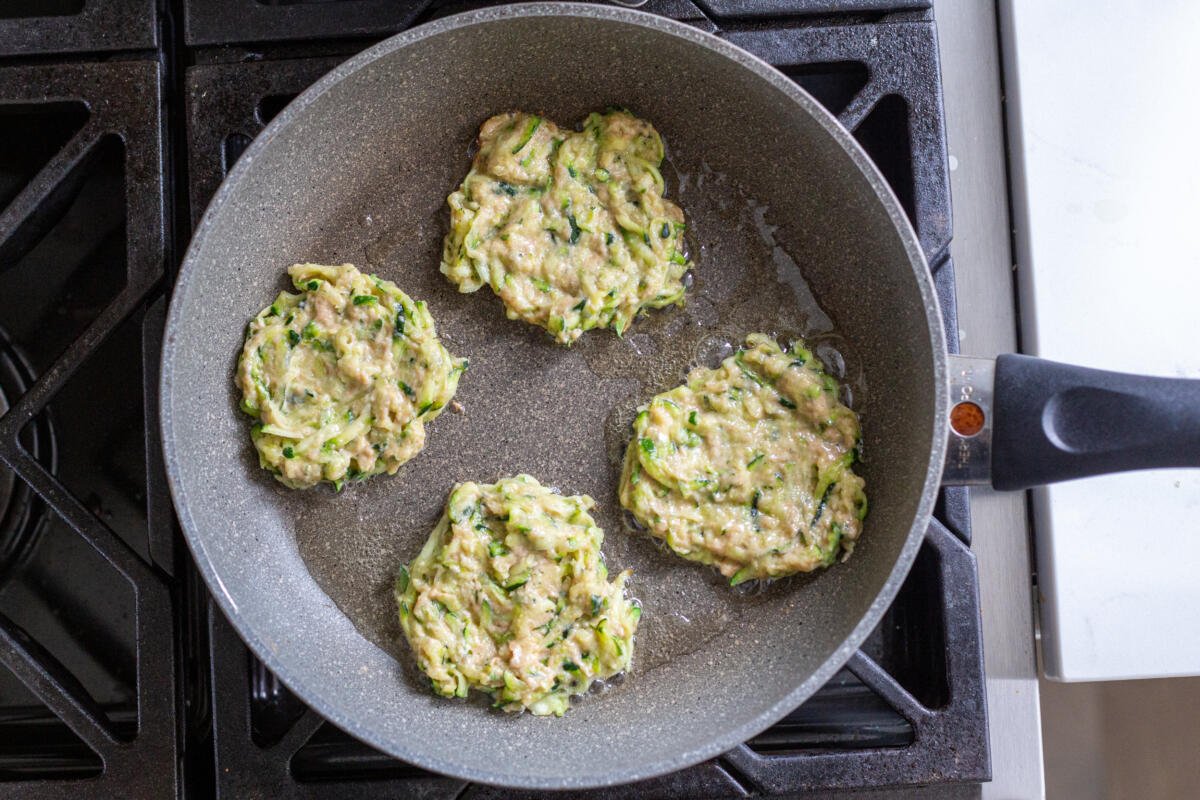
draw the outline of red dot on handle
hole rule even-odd
[[[956,404],[952,409],[950,415],[950,423],[953,430],[961,436],[968,437],[978,434],[984,428],[985,418],[983,409],[974,402],[966,401]]]

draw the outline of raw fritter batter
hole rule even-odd
[[[259,419],[251,431],[261,466],[290,488],[306,488],[326,480],[340,490],[344,482],[396,471],[424,447],[425,423],[435,418],[452,398],[468,361],[451,356],[437,338],[434,322],[424,302],[412,300],[391,282],[360,273],[353,265],[296,264],[287,270],[299,294],[283,292],[250,323],[237,370],[237,383],[243,395],[241,410]]]
[[[683,557],[715,566],[732,584],[814,570],[850,556],[867,509],[863,480],[853,472],[860,432],[857,415],[838,400],[838,385],[800,341],[785,350],[767,335],[751,334],[742,349],[714,369],[699,368],[690,371],[686,384],[657,396],[637,413],[621,479],[620,500],[650,532]]]
[[[641,608],[623,596],[628,570],[609,583],[600,549],[604,535],[589,513],[595,502],[588,496],[561,496],[525,474],[490,485],[463,482],[452,489],[445,512],[418,557],[398,574],[395,590],[401,625],[422,671],[430,678],[434,692],[447,697],[465,697],[471,687],[490,693],[496,706],[512,712],[527,709],[537,715],[561,715],[568,709],[571,695],[584,693],[595,680],[610,677],[629,668]]]
[[[535,115],[511,112],[492,117],[482,125],[474,165],[458,190],[448,197],[452,225],[445,241],[441,271],[464,292],[473,292],[487,284],[502,299],[510,319],[521,319],[545,329],[560,343],[570,344],[588,329],[611,326],[620,336],[641,310],[680,303],[684,295],[683,275],[691,266],[683,251],[684,214],[678,206],[663,198],[664,184],[659,168],[664,155],[662,140],[653,126],[623,110],[590,114],[582,132],[573,132]]]

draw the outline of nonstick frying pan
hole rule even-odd
[[[934,292],[916,236],[883,179],[844,129],[808,95],[770,67],[717,38],[661,18],[611,7],[551,3],[495,8],[439,20],[386,41],[341,65],[282,112],[243,155],[202,219],[179,277],[168,320],[162,377],[162,423],[167,468],[179,517],[202,574],[221,608],[260,659],[313,708],[343,729],[388,753],[431,770],[499,785],[564,788],[614,784],[672,771],[720,753],[772,724],[820,688],[862,643],[892,601],[917,552],[942,478],[949,436],[954,480],[986,481],[989,465],[1008,488],[1115,468],[1198,463],[1200,390],[1192,383],[1123,378],[1008,357],[994,363],[949,360]],[[734,592],[713,572],[665,553],[624,523],[615,495],[620,457],[636,406],[681,380],[689,365],[712,362],[754,330],[805,336],[846,384],[863,419],[864,461],[871,511],[853,558],[819,574],[782,581],[753,593]],[[534,110],[568,126],[610,103],[625,106],[655,123],[669,145],[668,189],[688,213],[696,279],[685,308],[651,313],[620,337],[596,330],[565,350],[528,325],[507,321],[491,294],[459,295],[437,271],[447,196],[469,168],[469,145],[483,119],[504,109]],[[391,587],[395,569],[418,552],[455,481],[487,481],[518,472],[597,499],[609,566],[636,570],[631,590],[645,604],[632,673],[577,702],[561,720],[508,715],[434,697],[414,669],[394,616]],[[463,413],[446,413],[431,426],[427,449],[400,471],[344,490],[288,491],[257,467],[231,378],[245,323],[285,286],[284,269],[296,261],[353,262],[427,301],[449,348],[472,363],[458,390]],[[1011,458],[1016,443],[1037,446],[1033,462]]]

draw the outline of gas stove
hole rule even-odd
[[[394,32],[484,3],[383,0],[169,0],[17,0],[0,9],[0,791],[35,798],[73,795],[125,797],[508,797],[516,794],[445,778],[390,758],[342,733],[310,710],[250,654],[210,600],[178,532],[165,482],[158,443],[157,378],[166,302],[191,230],[220,181],[254,136],[289,100],[346,57]],[[662,798],[769,796],[887,786],[978,783],[990,776],[978,592],[965,488],[944,489],[916,564],[890,612],[846,668],[779,724],[714,760],[674,774],[594,795]],[[919,235],[936,281],[952,349],[957,342],[948,175],[935,27],[929,0],[651,0],[641,8],[717,34],[773,64],[805,88],[851,129],[894,188]]]

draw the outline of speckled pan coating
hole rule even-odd
[[[279,115],[244,155],[211,204],[193,240],[171,304],[162,372],[162,425],[167,466],[179,517],[201,571],[221,607],[258,656],[316,710],[344,729],[388,753],[433,770],[498,785],[565,788],[615,784],[668,772],[713,756],[772,724],[824,683],[863,641],[893,598],[916,553],[930,511],[944,454],[945,359],[939,312],[915,235],[885,184],[844,130],[792,82],[733,46],[670,20],[604,6],[548,4],[497,8],[447,18],[388,40],[337,68]],[[859,385],[871,511],[860,545],[848,564],[748,597],[731,594],[709,572],[666,555],[622,525],[614,498],[622,440],[635,405],[679,380],[693,354],[754,329],[821,334],[820,312],[799,291],[796,269],[791,255],[838,330],[822,334],[844,352]],[[688,307],[637,322],[625,340],[598,333],[568,351],[501,316],[490,297],[457,295],[438,273],[438,250],[445,227],[444,198],[468,169],[467,147],[483,119],[499,110],[522,108],[568,122],[609,104],[625,104],[661,130],[681,175],[670,178],[689,216],[697,276]],[[634,672],[605,693],[584,697],[562,720],[507,715],[434,697],[412,674],[388,597],[389,574],[423,542],[453,482],[522,472],[600,501],[609,564],[636,569],[631,591],[646,603]],[[231,377],[245,322],[283,286],[284,267],[301,260],[356,263],[428,301],[448,346],[472,360],[458,395],[466,413],[446,413],[432,426],[426,451],[398,473],[346,491],[289,492],[255,466]]]

